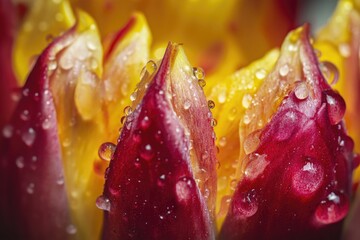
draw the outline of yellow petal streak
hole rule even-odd
[[[103,176],[104,172],[98,173],[102,176],[97,175],[93,169],[94,161],[98,158],[97,154],[104,131],[101,109],[101,89],[102,59],[102,48],[97,28],[92,19],[85,13],[79,11],[76,25],[59,39],[54,51],[50,57],[49,70],[51,89],[53,93],[57,113],[59,133],[61,141],[65,173],[65,181],[72,213],[73,223],[77,230],[74,239],[98,239],[102,218],[102,212],[95,207],[96,198],[100,195],[104,180]]]
[[[42,52],[52,39],[68,29],[74,24],[75,20],[74,16],[69,3],[67,0],[34,0],[28,14],[25,19],[16,39],[14,50],[14,66],[20,86],[25,82],[27,75],[32,67],[32,65],[37,56]]]
[[[134,102],[137,96],[136,86],[140,80],[140,74],[141,70],[148,60],[151,41],[151,35],[146,21],[143,15],[136,12],[124,28],[116,34],[107,48],[106,52],[103,78],[104,90],[104,101],[108,119],[108,128],[109,132],[106,141],[113,141],[115,142],[118,135],[118,130],[121,125],[120,120],[124,115],[124,108],[131,105],[131,98]]]
[[[360,2],[352,0],[340,0],[333,15],[327,24],[319,33],[315,42],[315,46],[321,53],[320,60],[331,62],[335,65],[339,72],[339,80],[334,86],[340,93],[344,97],[347,107],[345,115],[345,123],[350,135],[353,139],[355,143],[355,151],[359,153],[360,151],[360,125],[358,120],[360,117],[360,113],[359,109],[360,99],[359,91],[360,87],[360,67],[359,63],[360,37]],[[357,168],[354,175],[354,182],[360,182],[360,168]]]

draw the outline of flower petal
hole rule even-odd
[[[61,240],[70,238],[69,228],[73,227],[70,220],[70,211],[65,187],[61,153],[61,146],[59,141],[55,108],[52,94],[49,88],[49,66],[48,58],[53,46],[49,46],[39,58],[23,88],[21,98],[8,127],[8,131],[2,152],[2,164],[1,169],[7,181],[7,189],[2,196],[8,200],[5,211],[6,218],[1,220],[1,228],[5,228],[6,234],[1,236],[7,239],[57,239]]]
[[[308,28],[306,26],[290,33],[283,46],[281,54],[274,71],[270,73],[257,93],[256,97],[245,114],[241,124],[240,133],[242,150],[245,154],[239,154],[242,161],[241,171],[244,175],[238,184],[230,205],[229,211],[221,231],[221,239],[265,239],[340,239],[342,221],[347,214],[349,209],[351,176],[353,155],[353,141],[346,134],[342,120],[346,104],[339,94],[331,89],[322,75],[315,55],[308,38]],[[259,120],[264,120],[264,127],[258,126]],[[245,121],[245,116],[249,117],[249,121]],[[276,93],[269,95],[269,90]]]
[[[157,66],[152,60],[147,64],[142,81],[139,85],[138,97],[133,104],[134,113],[128,114],[115,152],[106,176],[107,178],[103,195],[98,199],[97,203],[100,208],[105,210],[105,220],[103,228],[103,239],[127,239],[131,238],[140,239],[214,239],[214,232],[213,220],[216,185],[214,141],[212,137],[213,130],[210,125],[209,110],[203,93],[180,45],[170,43],[159,68],[155,73]],[[185,227],[179,228],[180,224]]]
[[[14,65],[19,83],[22,85],[25,81],[28,74],[31,69],[35,59],[45,48],[48,45],[49,39],[53,38],[57,36],[68,29],[74,24],[75,20],[68,0],[49,1],[35,0],[31,5],[31,7],[18,34],[14,48]]]
[[[103,78],[104,90],[104,97],[105,107],[109,121],[108,129],[111,136],[109,140],[115,141],[118,136],[116,129],[118,129],[120,124],[119,120],[123,114],[123,109],[131,104],[131,102],[136,96],[136,92],[132,94],[140,78],[140,74],[141,70],[148,60],[151,41],[150,31],[143,15],[136,12],[123,29],[121,29],[113,38],[110,42],[107,50],[105,50],[105,61]]]
[[[102,48],[96,25],[90,16],[80,11],[78,17],[76,25],[63,35],[56,39],[53,47],[48,57],[50,73],[50,89],[54,96],[60,140],[62,145],[62,152],[68,197],[72,212],[72,216],[77,232],[78,239],[89,239],[100,235],[101,215],[94,206],[97,197],[100,193],[103,182],[103,173],[99,176],[94,170],[95,162],[98,158],[98,147],[101,143],[104,133],[104,122],[101,103],[102,95],[101,83],[102,65]]]

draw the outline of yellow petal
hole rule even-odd
[[[120,120],[124,115],[124,108],[131,105],[131,100],[134,101],[137,93],[136,88],[137,83],[140,81],[140,74],[141,70],[148,60],[151,41],[151,35],[145,17],[139,13],[135,13],[124,28],[117,33],[109,44],[108,49],[106,50],[103,80],[104,88],[104,100],[108,118],[108,127],[109,133],[107,141],[115,141],[118,135],[117,130],[120,126]]]
[[[220,161],[220,166],[218,170],[218,188],[217,209],[218,213],[217,220],[218,226],[222,226],[221,225],[227,212],[227,206],[229,203],[231,195],[236,185],[238,177],[235,177],[235,165],[239,164],[240,145],[239,136],[239,123],[245,111],[249,106],[252,100],[252,96],[262,84],[263,80],[274,66],[279,54],[279,50],[273,50],[261,59],[240,70],[223,80],[218,82],[207,91],[208,98],[213,100],[216,106],[213,110],[213,115],[218,123],[215,129],[217,140],[217,144],[219,148],[218,160]]]
[[[315,42],[315,46],[321,53],[320,60],[323,61],[332,62],[338,70],[339,74],[339,80],[334,86],[344,98],[347,106],[345,116],[345,122],[350,135],[353,139],[355,143],[355,151],[360,152],[360,126],[359,122],[360,116],[359,106],[360,102],[359,94],[360,84],[359,62],[360,38],[360,5],[359,1],[351,0],[340,0],[334,13],[327,24],[319,33]],[[360,167],[355,171],[354,178],[356,182],[360,182]],[[325,76],[329,71],[331,76],[333,69],[326,69],[326,65],[324,71]]]
[[[101,89],[102,59],[103,53],[98,31],[93,19],[83,12],[79,12],[76,25],[60,37],[54,40],[55,50],[51,53],[49,66],[50,76],[50,87],[54,97],[60,138],[65,172],[65,181],[74,225],[77,230],[76,239],[94,239],[99,236],[102,212],[94,207],[96,199],[101,193],[102,186],[104,181],[103,176],[104,172],[100,172],[101,178],[96,174],[93,168],[94,161],[98,159],[97,153],[104,133],[104,129],[101,108]]]
[[[14,50],[14,66],[20,86],[25,82],[27,75],[32,67],[35,58],[42,52],[49,42],[49,39],[57,36],[68,29],[74,24],[75,20],[74,16],[69,3],[67,0],[50,0],[46,1],[42,0],[35,0],[32,4],[30,10],[23,23],[16,39]]]

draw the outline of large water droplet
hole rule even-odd
[[[124,114],[127,116],[131,114],[132,112],[132,108],[129,106],[128,106],[124,108]]]
[[[72,224],[71,224],[66,227],[66,231],[69,235],[73,235],[77,233],[77,228]]]
[[[249,155],[249,161],[246,167],[245,171],[245,175],[248,179],[252,180],[256,178],[261,174],[262,174],[269,163],[269,161],[265,158],[267,157],[266,154],[263,154],[253,153]]]
[[[284,77],[288,75],[289,71],[289,67],[288,64],[284,64],[284,65],[280,67],[279,72],[280,76]]]
[[[331,192],[327,197],[325,200],[321,201],[321,202],[316,209],[315,214],[315,219],[321,224],[329,224],[337,222],[341,220],[347,215],[349,208],[349,203],[348,198],[344,194],[340,193]]]
[[[106,196],[102,195],[100,196],[96,199],[96,206],[100,209],[106,211],[110,211],[111,205],[110,201]]]
[[[157,67],[156,63],[152,60],[151,60],[147,62],[146,67],[147,72],[150,74],[154,73],[157,69]]]
[[[339,78],[339,73],[337,67],[332,63],[327,61],[323,61],[325,62],[322,62],[320,66],[321,66],[321,70],[328,83],[332,85],[336,84]]]
[[[205,74],[202,68],[198,67],[194,67],[193,70],[194,77],[199,80],[199,79],[203,79],[205,78]]]
[[[204,88],[206,85],[206,81],[203,79],[199,79],[198,81],[198,85],[202,88]]]
[[[34,142],[36,137],[36,133],[34,129],[33,128],[29,128],[27,131],[23,132],[22,136],[21,136],[24,143],[28,146],[32,146],[32,145]]]
[[[260,80],[264,79],[266,77],[267,73],[265,69],[258,69],[255,73],[255,77]]]
[[[115,151],[116,147],[116,145],[110,142],[106,142],[101,145],[98,151],[98,154],[101,159],[106,161],[110,161]]]
[[[21,169],[22,168],[24,168],[24,164],[25,166],[24,161],[24,157],[23,156],[19,156],[18,158],[17,156],[15,163],[16,161],[16,166]]]
[[[340,43],[342,44],[339,44],[338,48],[340,53],[344,58],[348,58],[351,54],[351,50],[349,44],[345,43]]]
[[[314,161],[310,158],[306,158],[306,160],[302,166],[296,167],[294,167],[299,169],[294,169],[294,173],[292,179],[292,186],[296,193],[305,196],[313,193],[317,191],[323,182],[324,176],[324,171],[321,165]]]
[[[215,103],[211,100],[208,100],[208,107],[209,109],[213,109],[215,107]]]
[[[149,144],[145,144],[142,148],[140,152],[141,159],[142,158],[146,160],[150,160],[153,159],[153,158],[155,154],[153,149],[151,145]]]
[[[346,108],[345,102],[344,100],[338,93],[331,90],[327,90],[329,91],[325,91],[327,104],[327,108],[330,122],[332,125],[338,124],[341,121],[344,116]]]
[[[294,93],[297,99],[298,98],[299,100],[303,100],[307,98],[309,94],[309,91],[305,82],[303,81],[299,81],[301,82],[298,82],[294,90]]]
[[[244,150],[246,154],[249,154],[255,151],[258,147],[260,143],[260,139],[259,136],[261,132],[257,131],[255,131],[251,133],[245,138],[243,145]]]
[[[233,198],[232,208],[234,213],[237,217],[250,217],[254,215],[257,211],[258,210],[258,206],[256,194],[256,191],[257,190],[253,189],[247,192],[241,193],[240,192],[240,196]]]
[[[5,138],[11,138],[13,134],[13,127],[10,125],[5,125],[2,130],[2,133]]]
[[[176,182],[175,188],[177,199],[180,202],[186,203],[190,200],[192,196],[193,188],[195,185],[195,183],[193,179],[192,178],[184,177],[180,179]]]

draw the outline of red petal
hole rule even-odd
[[[5,150],[2,154],[3,172],[7,181],[7,189],[2,194],[7,197],[5,217],[0,226],[6,230],[9,238],[14,239],[57,239],[61,240],[68,239],[73,232],[69,216],[67,197],[64,182],[61,149],[59,141],[55,109],[52,95],[49,89],[49,75],[48,71],[49,55],[52,50],[52,45],[40,56],[34,68],[30,74],[22,91],[22,95],[11,121],[8,126],[11,130],[4,142]]]
[[[184,74],[181,78],[177,78],[172,72],[180,72],[184,69],[175,69],[181,64],[187,64],[180,58],[184,55],[179,45],[170,44],[158,71],[149,84],[143,98],[132,114],[128,116],[107,175],[104,193],[98,200],[98,206],[105,210],[105,219],[103,231],[103,239],[214,239],[214,229],[209,211],[205,201],[207,198],[210,208],[214,205],[215,158],[214,145],[206,101],[201,89],[191,75]],[[192,110],[188,112],[179,109],[178,103],[184,103],[183,95],[194,94]],[[201,178],[199,168],[206,172],[211,178]],[[204,150],[208,150],[206,159],[200,157]],[[195,179],[199,179],[205,187],[199,186]],[[210,191],[210,195],[206,197],[206,191]],[[203,140],[199,141],[200,131]],[[187,128],[193,126],[196,131]],[[196,164],[199,169],[193,169]],[[193,162],[194,158],[198,161]]]
[[[261,132],[259,137],[260,143],[254,152],[247,155],[247,164],[245,168],[245,175],[238,185],[230,206],[228,214],[221,231],[221,239],[339,239],[343,219],[348,212],[349,207],[352,160],[353,142],[346,134],[342,121],[345,106],[342,98],[328,86],[318,67],[318,63],[308,38],[308,30],[305,26],[300,36],[299,59],[302,71],[300,84],[305,84],[309,89],[309,96],[303,98],[295,87],[283,101],[271,120]]]

